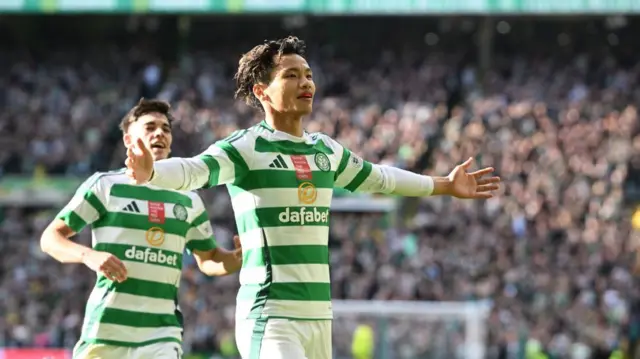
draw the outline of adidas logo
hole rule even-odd
[[[139,207],[137,205],[135,201],[132,201],[132,202],[122,209],[122,211],[127,212],[131,212],[140,213]]]
[[[274,160],[269,166],[270,168],[274,168],[287,169],[288,167],[285,162],[281,155],[277,155],[277,156]]]

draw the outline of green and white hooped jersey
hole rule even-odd
[[[241,287],[237,297],[237,315],[241,318],[276,317],[298,319],[332,319],[328,240],[329,236],[329,214],[334,186],[353,191],[376,191],[382,188],[380,171],[372,171],[373,167],[324,134],[306,134],[301,138],[274,130],[264,122],[253,127],[239,131],[211,146],[198,157],[206,164],[206,171],[201,163],[189,162],[194,168],[188,172],[188,185],[207,183],[205,187],[227,184],[231,198],[243,250],[243,264],[240,274]]]
[[[94,288],[87,303],[81,339],[87,343],[106,344],[120,346],[141,346],[159,342],[182,342],[182,319],[177,302],[184,249],[205,251],[217,248],[210,222],[202,200],[196,193],[166,190],[151,186],[130,186],[128,178],[123,171],[106,173],[97,173],[86,181],[77,191],[73,198],[57,217],[78,233],[87,225],[91,225],[93,249],[111,253],[121,259],[128,270],[128,279],[121,283],[114,282],[99,274]]]

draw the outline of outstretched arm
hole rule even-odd
[[[149,184],[163,188],[179,190],[193,190],[208,187],[209,179],[211,170],[206,164],[204,160],[200,156],[191,158],[173,158],[155,161]]]
[[[207,188],[219,185],[233,183],[244,176],[248,167],[243,157],[230,141],[226,139],[217,142],[201,154],[191,158],[172,158],[154,162],[151,153],[141,140],[137,142],[135,148],[128,149],[126,163],[128,176],[138,184],[148,183],[157,187],[179,190],[194,190],[202,188]]]
[[[398,195],[408,197],[418,197],[434,195],[448,195],[460,198],[468,198],[479,199],[492,197],[492,192],[499,188],[500,177],[483,177],[493,172],[494,168],[486,168],[475,172],[467,173],[472,163],[471,158],[458,166],[446,177],[436,177],[421,175],[394,167],[373,164],[363,160],[340,145],[342,152],[341,160],[336,173],[336,186],[355,192],[381,193]]]

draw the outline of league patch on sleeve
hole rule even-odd
[[[364,163],[364,161],[358,156],[352,153],[349,162],[350,167],[354,168],[355,169],[360,169],[363,167]]]

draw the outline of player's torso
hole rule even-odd
[[[107,176],[104,180],[108,181],[105,205],[106,214],[92,225],[92,244],[95,249],[113,253],[124,262],[131,278],[178,285],[182,264],[182,256],[185,246],[185,238],[190,227],[190,223],[196,216],[191,196],[187,193],[161,189],[150,186],[137,186],[131,185],[126,175]]]
[[[248,174],[229,189],[235,214],[241,217],[238,223],[239,232],[246,233],[260,228],[268,232],[276,230],[279,235],[268,236],[271,240],[268,245],[287,245],[288,239],[281,237],[291,234],[297,237],[304,235],[321,237],[325,239],[329,222],[329,211],[332,199],[336,171],[339,165],[339,159],[332,149],[316,136],[306,136],[306,142],[293,142],[284,137],[264,131],[256,134],[247,164],[249,168]]]
[[[169,191],[147,186],[132,186],[125,174],[110,174],[99,179],[103,182],[102,204],[104,208],[100,219],[92,224],[92,242],[94,249],[115,254],[127,268],[127,279],[121,283],[113,282],[100,275],[88,300],[85,321],[83,327],[83,338],[92,342],[119,343],[126,346],[137,345],[149,341],[181,341],[181,316],[176,313],[178,292],[186,234],[195,215],[191,194],[174,191]]]
[[[249,173],[229,189],[244,252],[243,268],[240,275],[240,283],[246,286],[241,290],[238,298],[240,308],[243,297],[249,298],[254,297],[251,284],[271,282],[269,301],[262,314],[295,316],[300,317],[325,318],[330,315],[329,264],[328,242],[329,234],[329,214],[335,179],[335,174],[340,162],[339,156],[320,137],[307,135],[304,141],[292,141],[285,136],[265,130],[254,134],[252,154],[243,153],[249,168]],[[263,250],[264,246],[268,248],[268,255]]]

